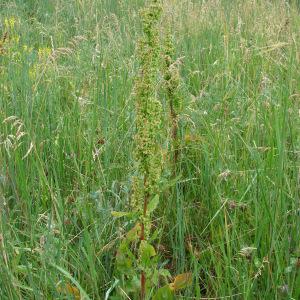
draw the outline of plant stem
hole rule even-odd
[[[144,219],[141,224],[141,230],[140,241],[143,242],[141,241],[145,240],[145,226],[144,221],[146,217],[147,213],[147,209],[149,197],[149,195],[147,192],[145,195],[143,207],[143,215]],[[142,271],[141,274],[141,280],[140,278],[141,284],[141,300],[143,300],[145,299],[146,291],[146,276],[144,271]],[[144,188],[146,188],[147,180],[147,176],[145,176],[144,181]]]

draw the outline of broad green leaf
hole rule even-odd
[[[180,274],[175,277],[174,282],[170,284],[170,288],[175,291],[186,288],[192,284],[192,273],[182,273],[184,274]]]
[[[129,245],[125,242],[127,241],[123,240],[119,247],[117,251],[116,257],[116,261],[117,269],[122,272],[127,272],[127,273],[131,270],[132,270],[133,261],[135,260],[135,256],[134,255],[131,251]]]
[[[147,213],[149,214],[153,212],[157,207],[159,202],[159,195],[155,195],[151,201],[149,203],[147,209]]]
[[[122,255],[118,255],[117,258],[117,269],[120,271],[125,271],[125,272],[131,269],[132,267],[132,261],[128,256]]]
[[[141,240],[141,244],[140,248],[141,254],[146,255],[150,257],[155,256],[156,254],[155,248],[150,244],[147,241],[143,240],[142,242]]]
[[[169,270],[165,269],[160,269],[159,272],[160,276],[164,277],[166,279],[170,279],[172,277]]]
[[[140,256],[141,262],[144,267],[147,267],[151,265],[151,258],[156,255],[156,252],[153,246],[146,241],[143,240],[140,245]]]
[[[133,242],[138,240],[140,235],[141,229],[141,225],[142,224],[138,223],[126,234],[126,240],[129,242]]]
[[[169,285],[165,285],[165,286],[157,290],[157,291],[153,297],[152,300],[175,300],[174,292],[172,290]]]

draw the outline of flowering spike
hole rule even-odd
[[[161,130],[162,109],[160,101],[157,98],[157,83],[159,66],[160,50],[158,24],[161,13],[161,6],[158,1],[154,1],[141,13],[142,17],[143,29],[144,35],[139,44],[138,52],[140,64],[140,68],[135,87],[136,127],[135,143],[136,147],[135,152],[136,168],[137,174],[134,179],[133,192],[133,207],[141,212],[146,217],[147,203],[150,197],[155,195],[158,191],[158,184],[161,173],[161,148],[159,142],[159,138]]]
[[[179,159],[179,138],[178,136],[179,132],[178,123],[179,115],[182,109],[182,94],[181,79],[179,69],[180,60],[175,60],[175,52],[173,39],[169,29],[165,38],[164,48],[164,59],[165,63],[164,70],[164,77],[166,93],[166,97],[169,105],[170,113],[171,129],[171,133],[173,156],[173,175],[176,176],[177,163]]]

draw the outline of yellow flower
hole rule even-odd
[[[10,40],[12,43],[19,44],[20,36],[16,35],[15,35],[13,36],[12,36]]]
[[[31,53],[33,49],[32,47],[28,47],[27,45],[23,45],[23,52],[26,53]]]
[[[6,28],[9,28],[9,20],[6,18],[5,17],[4,23]]]
[[[16,21],[15,17],[11,17],[9,18],[5,18],[4,22],[6,30],[7,29],[14,29],[14,28]]]
[[[38,56],[40,60],[44,60],[48,58],[48,57],[51,53],[51,48],[45,47],[43,48],[39,48],[38,51]]]
[[[13,29],[16,21],[14,17],[12,17],[9,19],[9,23],[12,30]]]
[[[29,76],[31,79],[35,79],[37,77],[38,71],[38,66],[39,65],[35,64],[29,69]]]

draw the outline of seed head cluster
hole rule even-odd
[[[161,174],[161,148],[159,142],[160,138],[162,114],[162,107],[160,102],[157,98],[157,86],[159,65],[160,53],[160,47],[158,25],[162,9],[159,1],[154,1],[142,12],[143,36],[139,43],[138,53],[140,65],[139,75],[136,81],[135,90],[136,120],[136,131],[135,140],[136,146],[135,151],[136,171],[136,175],[133,180],[133,206],[138,210],[142,212],[146,201],[158,192],[158,185]]]

